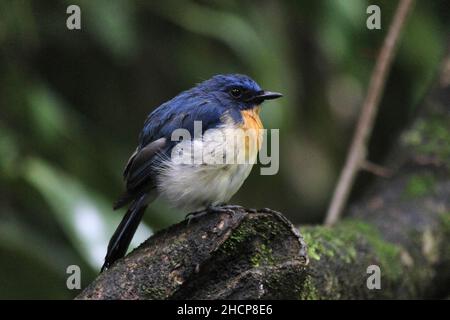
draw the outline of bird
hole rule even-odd
[[[124,256],[148,205],[158,197],[165,199],[171,206],[183,209],[196,210],[189,214],[194,216],[204,210],[220,212],[227,209],[226,204],[239,189],[250,172],[261,147],[263,126],[260,116],[261,105],[264,101],[282,97],[281,93],[264,90],[249,76],[240,74],[218,74],[181,93],[158,107],[148,115],[138,139],[138,146],[127,162],[123,174],[126,189],[114,205],[114,210],[127,206],[127,211],[110,240],[101,272],[111,267],[114,262]],[[209,155],[223,161],[204,161],[205,155]],[[186,135],[177,139],[173,135],[178,131]],[[246,161],[237,161],[238,156]],[[196,125],[202,125],[196,132]],[[201,150],[196,155],[196,148]]]

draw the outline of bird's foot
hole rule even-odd
[[[189,213],[185,216],[185,220],[187,220],[189,225],[189,223],[192,219],[196,219],[206,214],[207,213],[219,213],[219,214],[223,213],[227,214],[232,217],[234,216],[235,212],[235,211],[240,210],[252,212],[256,212],[258,210],[254,209],[248,209],[244,207],[239,205],[234,205],[220,204],[218,205],[212,205],[203,210],[196,211]]]
[[[225,213],[233,217],[236,212],[237,211],[241,210],[242,211],[252,211],[242,206],[238,205],[233,205],[222,204],[215,206],[211,206],[207,208],[208,212],[215,213]]]
[[[238,205],[236,205],[221,204],[216,207],[217,208],[218,208],[226,210],[234,210],[232,211],[239,210],[245,210],[247,209],[242,206]]]
[[[204,215],[209,211],[206,210],[198,210],[200,211],[196,211],[188,213],[185,217],[185,220],[188,220],[188,223],[191,219],[195,219]]]
[[[207,209],[208,213],[216,213],[218,214],[225,213],[231,216],[235,215],[233,209],[229,208],[225,207],[227,206],[222,206],[218,205],[220,206],[209,206]]]
[[[235,211],[242,210],[240,211],[245,211],[250,213],[254,213],[258,212],[258,210],[253,208],[249,208],[238,205],[231,205],[223,204],[219,207],[226,209]]]

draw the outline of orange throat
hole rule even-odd
[[[263,125],[259,115],[261,107],[256,105],[254,108],[241,111],[241,114],[243,118],[243,122],[241,128],[248,133],[245,138],[245,145],[246,153],[248,154],[250,150],[252,143],[256,142],[257,150],[261,148],[262,143]]]

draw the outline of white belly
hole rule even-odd
[[[204,135],[202,140],[187,140],[180,143],[174,148],[173,154],[178,154],[181,149],[183,155],[179,158],[172,156],[161,169],[158,176],[158,191],[160,196],[164,198],[172,205],[183,209],[194,210],[199,210],[211,205],[216,205],[227,202],[239,189],[251,171],[253,165],[256,161],[259,145],[255,144],[253,148],[248,149],[248,139],[245,147],[245,140],[240,137],[236,138],[234,131],[219,129],[214,131],[207,131]],[[217,160],[229,159],[224,163],[211,162],[212,154]],[[223,139],[223,137],[229,137],[233,135],[234,140]],[[245,161],[238,161],[244,159],[240,156],[244,156]],[[254,136],[249,139],[255,141]],[[219,134],[222,139],[217,139]],[[200,154],[198,150],[204,151]]]

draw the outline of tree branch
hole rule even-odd
[[[367,153],[367,145],[377,113],[378,107],[393,58],[395,54],[398,39],[412,5],[413,0],[401,0],[399,4],[374,68],[366,96],[357,125],[356,129],[348,154],[345,164],[342,170],[330,204],[326,217],[325,224],[331,226],[337,222],[341,214],[349,195],[357,174],[366,159]]]
[[[99,275],[95,281],[79,295],[78,299],[178,299],[189,298],[210,299],[222,297],[240,299],[260,298],[286,291],[291,276],[299,284],[307,263],[306,246],[298,232],[287,219],[277,212],[266,210],[253,211],[235,210],[233,214],[209,214],[190,221],[184,221],[158,233],[145,242],[136,250],[118,262],[105,272]],[[280,276],[277,281],[271,279],[272,275]]]

